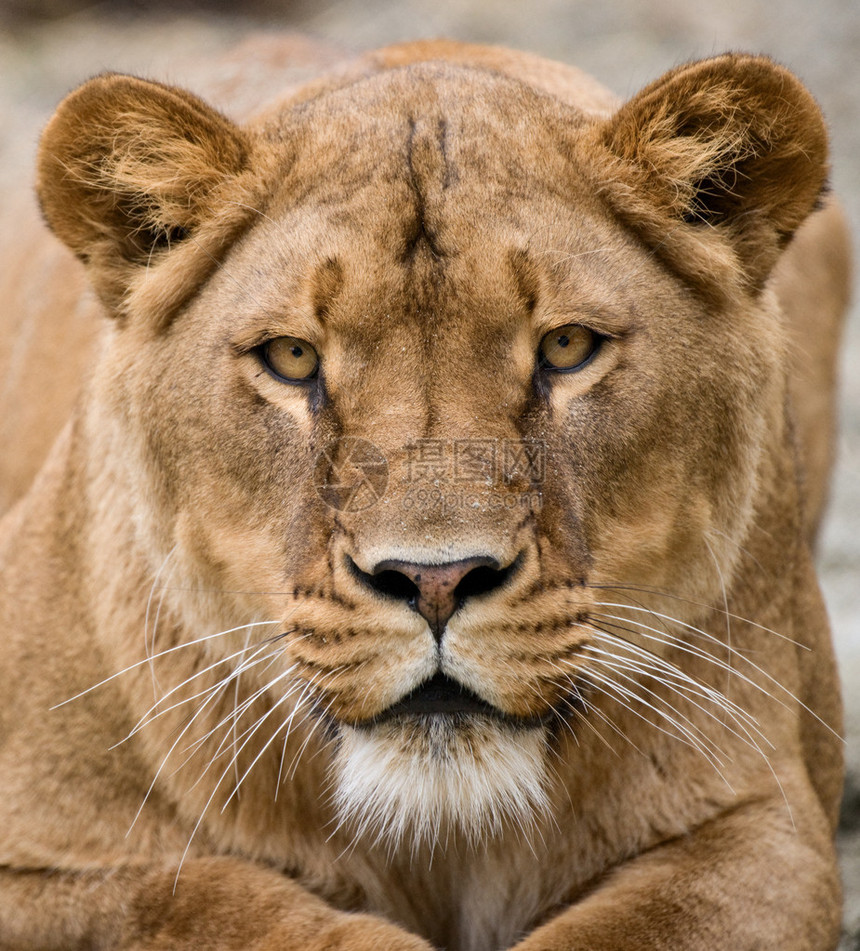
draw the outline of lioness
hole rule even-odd
[[[2,521],[2,701],[0,707],[0,943],[4,948],[249,949],[520,951],[833,948],[839,932],[839,883],[832,839],[841,787],[840,708],[827,624],[809,554],[828,470],[832,358],[847,282],[847,240],[838,207],[822,200],[827,174],[826,132],[817,105],[793,75],[766,58],[730,54],[676,68],[622,105],[580,72],[519,54],[442,42],[386,48],[283,97],[240,127],[187,91],[117,74],[95,77],[62,102],[41,139],[37,191],[46,223],[80,260],[105,316],[93,351],[69,260],[56,258],[48,287],[5,295],[12,321],[27,308],[27,340],[10,328],[22,387],[62,370],[61,403],[84,377],[84,393],[33,485]],[[27,401],[28,421],[5,447],[4,490],[13,497],[44,449],[50,414]]]

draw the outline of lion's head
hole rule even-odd
[[[551,748],[582,711],[597,707],[615,666],[654,673],[681,626],[694,626],[728,586],[756,511],[769,442],[781,428],[782,364],[776,314],[765,282],[779,253],[819,197],[825,177],[825,133],[813,100],[788,73],[763,58],[729,55],[679,68],[617,110],[583,111],[501,73],[438,60],[369,71],[274,109],[247,127],[237,126],[188,93],[124,76],[100,76],[69,97],[44,133],[38,190],[48,223],[86,263],[94,285],[115,317],[92,381],[86,425],[108,504],[133,513],[135,541],[153,576],[169,576],[160,622],[206,641],[204,659],[214,667],[235,656],[265,713],[251,749],[277,762],[294,721],[325,748],[338,816],[378,834],[436,834],[448,824],[481,834],[506,821],[525,823],[546,808],[552,777]],[[672,592],[672,622],[664,635],[645,611],[654,592]],[[252,623],[269,636],[247,641]]]

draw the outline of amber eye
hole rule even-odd
[[[540,364],[543,368],[562,371],[574,370],[583,366],[598,350],[602,337],[584,326],[569,323],[546,334],[541,341],[539,351]]]
[[[272,339],[262,346],[261,351],[263,361],[271,372],[286,381],[302,381],[311,379],[316,375],[319,364],[319,358],[314,348],[305,341],[295,337],[285,336]]]

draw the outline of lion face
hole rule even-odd
[[[177,591],[171,607],[190,630],[269,624],[279,646],[251,676],[284,716],[303,706],[321,723],[339,817],[377,835],[437,834],[448,824],[479,834],[509,821],[525,825],[547,807],[552,745],[591,700],[585,685],[617,625],[627,623],[627,640],[660,653],[634,615],[654,592],[672,592],[675,620],[692,625],[730,577],[747,527],[781,361],[766,292],[738,263],[748,251],[733,223],[696,223],[659,203],[619,226],[617,204],[623,191],[621,132],[501,77],[430,64],[375,75],[267,120],[206,196],[207,213],[175,223],[143,282],[128,248],[122,267],[135,278],[96,380],[125,460],[122,477],[145,507],[138,528],[154,570],[169,559]],[[192,255],[202,276],[190,297],[174,285],[187,281]],[[751,230],[744,238],[759,259],[771,245]],[[735,215],[698,197],[701,217]],[[167,321],[145,313],[182,297]],[[719,269],[695,270],[704,245]],[[662,214],[660,242],[650,234]]]

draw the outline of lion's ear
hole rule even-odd
[[[45,219],[58,236],[88,265],[92,282],[110,308],[116,309],[139,267],[151,264],[174,245],[194,236],[196,229],[217,211],[219,191],[242,171],[247,162],[248,144],[238,127],[188,92],[127,76],[110,74],[95,78],[71,93],[61,104],[42,135],[38,164],[38,194]]]
[[[616,211],[629,219],[653,244],[664,243],[679,223],[717,231],[730,241],[744,268],[747,286],[759,287],[767,277],[782,248],[819,199],[827,177],[827,136],[821,113],[812,96],[792,74],[765,57],[729,54],[677,68],[640,92],[597,130],[601,143],[613,156],[611,176],[617,186],[606,187]]]

